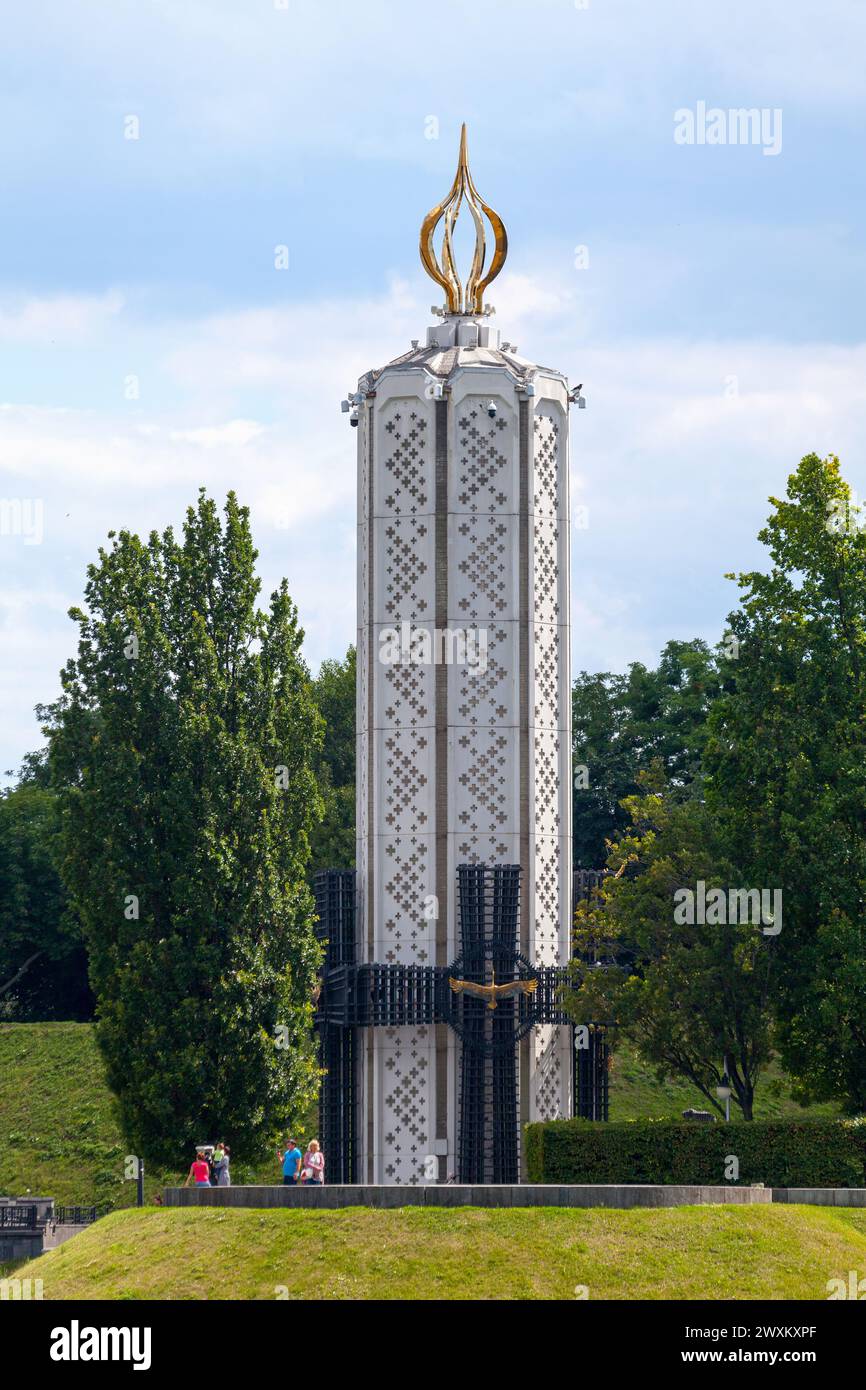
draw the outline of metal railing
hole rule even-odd
[[[102,1213],[98,1207],[94,1206],[56,1206],[51,1219],[55,1225],[87,1225],[97,1220]]]
[[[38,1225],[38,1206],[15,1203],[0,1205],[0,1229],[36,1229]]]

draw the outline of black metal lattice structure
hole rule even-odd
[[[606,1028],[599,1024],[592,1024],[583,1029],[578,1027],[574,1028],[574,1114],[581,1118],[598,1121],[607,1121],[609,1117],[609,1072],[610,1054]]]
[[[350,870],[330,870],[315,874],[314,889],[318,919],[317,934],[325,950],[316,1022],[319,1038],[320,1062],[323,1072],[319,1105],[320,1141],[328,1159],[329,1178],[332,1182],[353,1183],[357,1181],[357,1071],[356,1056],[358,1033],[342,1018],[340,1006],[342,996],[333,975],[350,980],[355,973],[356,931],[355,872]],[[331,1007],[335,1014],[329,1017]]]
[[[575,1027],[573,1037],[573,1092],[575,1117],[606,1122],[609,1117],[609,1081],[610,1049],[607,1040],[607,1028],[602,1024],[591,1024],[584,1027]],[[601,888],[608,870],[575,869],[572,878],[572,917],[579,901],[589,901],[595,892]],[[593,963],[601,964],[598,954],[593,954]]]
[[[339,965],[328,970],[320,997],[318,1022],[344,1028],[380,1026],[423,1026],[446,1020],[449,1007],[448,969],[396,964],[363,963],[358,965]]]
[[[606,869],[600,870],[574,869],[572,876],[572,894],[573,900],[572,915],[579,899],[588,899],[593,891],[600,888],[608,872]]]
[[[448,1024],[462,1040],[459,1099],[458,1177],[461,1182],[512,1183],[519,1179],[519,1121],[518,1042],[538,1023],[573,1026],[559,999],[567,977],[567,967],[535,967],[517,950],[521,867],[514,865],[467,865],[457,868],[460,953],[448,967],[358,962],[356,955],[356,887],[354,870],[330,870],[317,873],[314,883],[319,938],[325,949],[316,1018],[323,1075],[320,1096],[320,1134],[331,1182],[358,1182],[358,1076],[363,1028]],[[591,1025],[588,1046],[574,1048],[575,1114],[604,1121],[608,1114],[608,1049],[603,1027]],[[574,896],[586,896],[601,883],[603,872],[579,871],[574,880]],[[501,988],[495,995],[488,990],[493,982]]]
[[[314,890],[316,909],[319,920],[316,930],[317,937],[325,946],[325,971],[340,965],[354,965],[356,960],[356,876],[354,870],[333,869],[319,872],[314,876]]]
[[[521,1001],[529,996],[517,994],[497,1000],[494,1007],[482,997],[460,994],[461,1016],[458,1030],[462,1038],[458,1146],[458,1176],[463,1183],[514,1183],[519,1176],[518,1080],[516,1042],[536,1019],[527,1009],[520,1018]],[[505,984],[518,980],[523,962],[517,951],[520,885],[520,866],[463,865],[458,868],[458,904],[461,946],[459,973],[462,980],[483,985],[490,980]]]

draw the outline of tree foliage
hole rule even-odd
[[[839,1099],[850,1111],[866,1111],[866,685],[866,531],[835,457],[822,460],[812,453],[789,479],[786,499],[771,499],[773,511],[760,537],[770,552],[770,568],[739,575],[741,602],[729,623],[738,643],[738,656],[727,662],[728,692],[713,709],[707,755],[708,799],[734,854],[755,883],[783,889],[784,925],[780,940],[779,1033],[783,1062],[801,1081],[804,1098]]]
[[[224,1136],[245,1160],[261,1155],[279,1127],[306,1108],[316,1087],[310,1006],[319,958],[306,873],[312,829],[321,810],[314,767],[322,726],[301,652],[303,634],[284,580],[261,612],[248,514],[229,493],[223,516],[202,490],[177,540],[171,528],[146,540],[122,530],[87,571],[86,610],[70,612],[79,627],[78,655],[62,672],[63,694],[50,725],[52,767],[60,798],[64,877],[84,926],[98,1008],[98,1037],[127,1138],[134,1150],[155,1161],[174,1162],[194,1140]]]
[[[608,858],[611,874],[600,893],[576,909],[575,929],[574,992],[569,1001],[570,1012],[580,1022],[600,1021],[615,1024],[616,1036],[632,1039],[646,1060],[656,1065],[660,1079],[673,1074],[692,1081],[714,1108],[724,1113],[716,1093],[726,1066],[735,1100],[746,1120],[752,1118],[755,1089],[761,1069],[771,1057],[771,1011],[774,983],[774,941],[761,933],[759,923],[677,922],[675,896],[681,888],[694,892],[698,883],[725,889],[740,882],[706,806],[699,799],[678,800],[663,788],[660,763],[645,780],[656,785],[625,801],[632,827],[618,838]]]
[[[93,999],[88,986],[86,962],[79,922],[70,908],[58,871],[55,796],[37,777],[27,777],[27,765],[17,786],[0,791],[0,1015],[20,1021],[47,1019],[86,1019],[92,1016]]]
[[[354,646],[349,646],[344,660],[324,660],[313,684],[318,709],[324,721],[325,733],[317,761],[317,771],[324,804],[324,814],[312,837],[311,871],[332,868],[352,868],[355,862],[356,654]]]
[[[582,868],[601,868],[607,857],[606,842],[627,827],[629,820],[622,801],[638,792],[638,775],[657,759],[664,768],[671,790],[686,791],[700,774],[700,759],[706,735],[706,716],[720,688],[716,656],[702,639],[667,642],[655,671],[632,662],[626,675],[581,672],[573,683],[572,700],[574,784],[573,801],[574,863]]]

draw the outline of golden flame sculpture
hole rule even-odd
[[[486,288],[500,272],[507,255],[507,233],[501,218],[478,194],[468,166],[466,123],[462,127],[457,173],[447,198],[431,210],[422,224],[420,236],[420,253],[422,262],[430,277],[446,291],[445,312],[452,314],[479,315],[486,312],[483,298]],[[476,237],[474,254],[470,271],[464,290],[454,259],[452,235],[464,198],[474,223]],[[486,247],[483,215],[487,216],[494,233],[494,251],[489,270],[484,274]],[[433,240],[437,225],[445,217],[441,265],[434,250]]]

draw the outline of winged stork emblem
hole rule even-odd
[[[485,999],[489,1010],[496,1010],[499,1000],[518,994],[530,995],[536,991],[538,984],[538,979],[518,979],[499,984],[495,983],[495,972],[491,971],[491,983],[484,985],[469,981],[457,979],[449,976],[449,983],[453,993],[466,993],[474,997]]]

